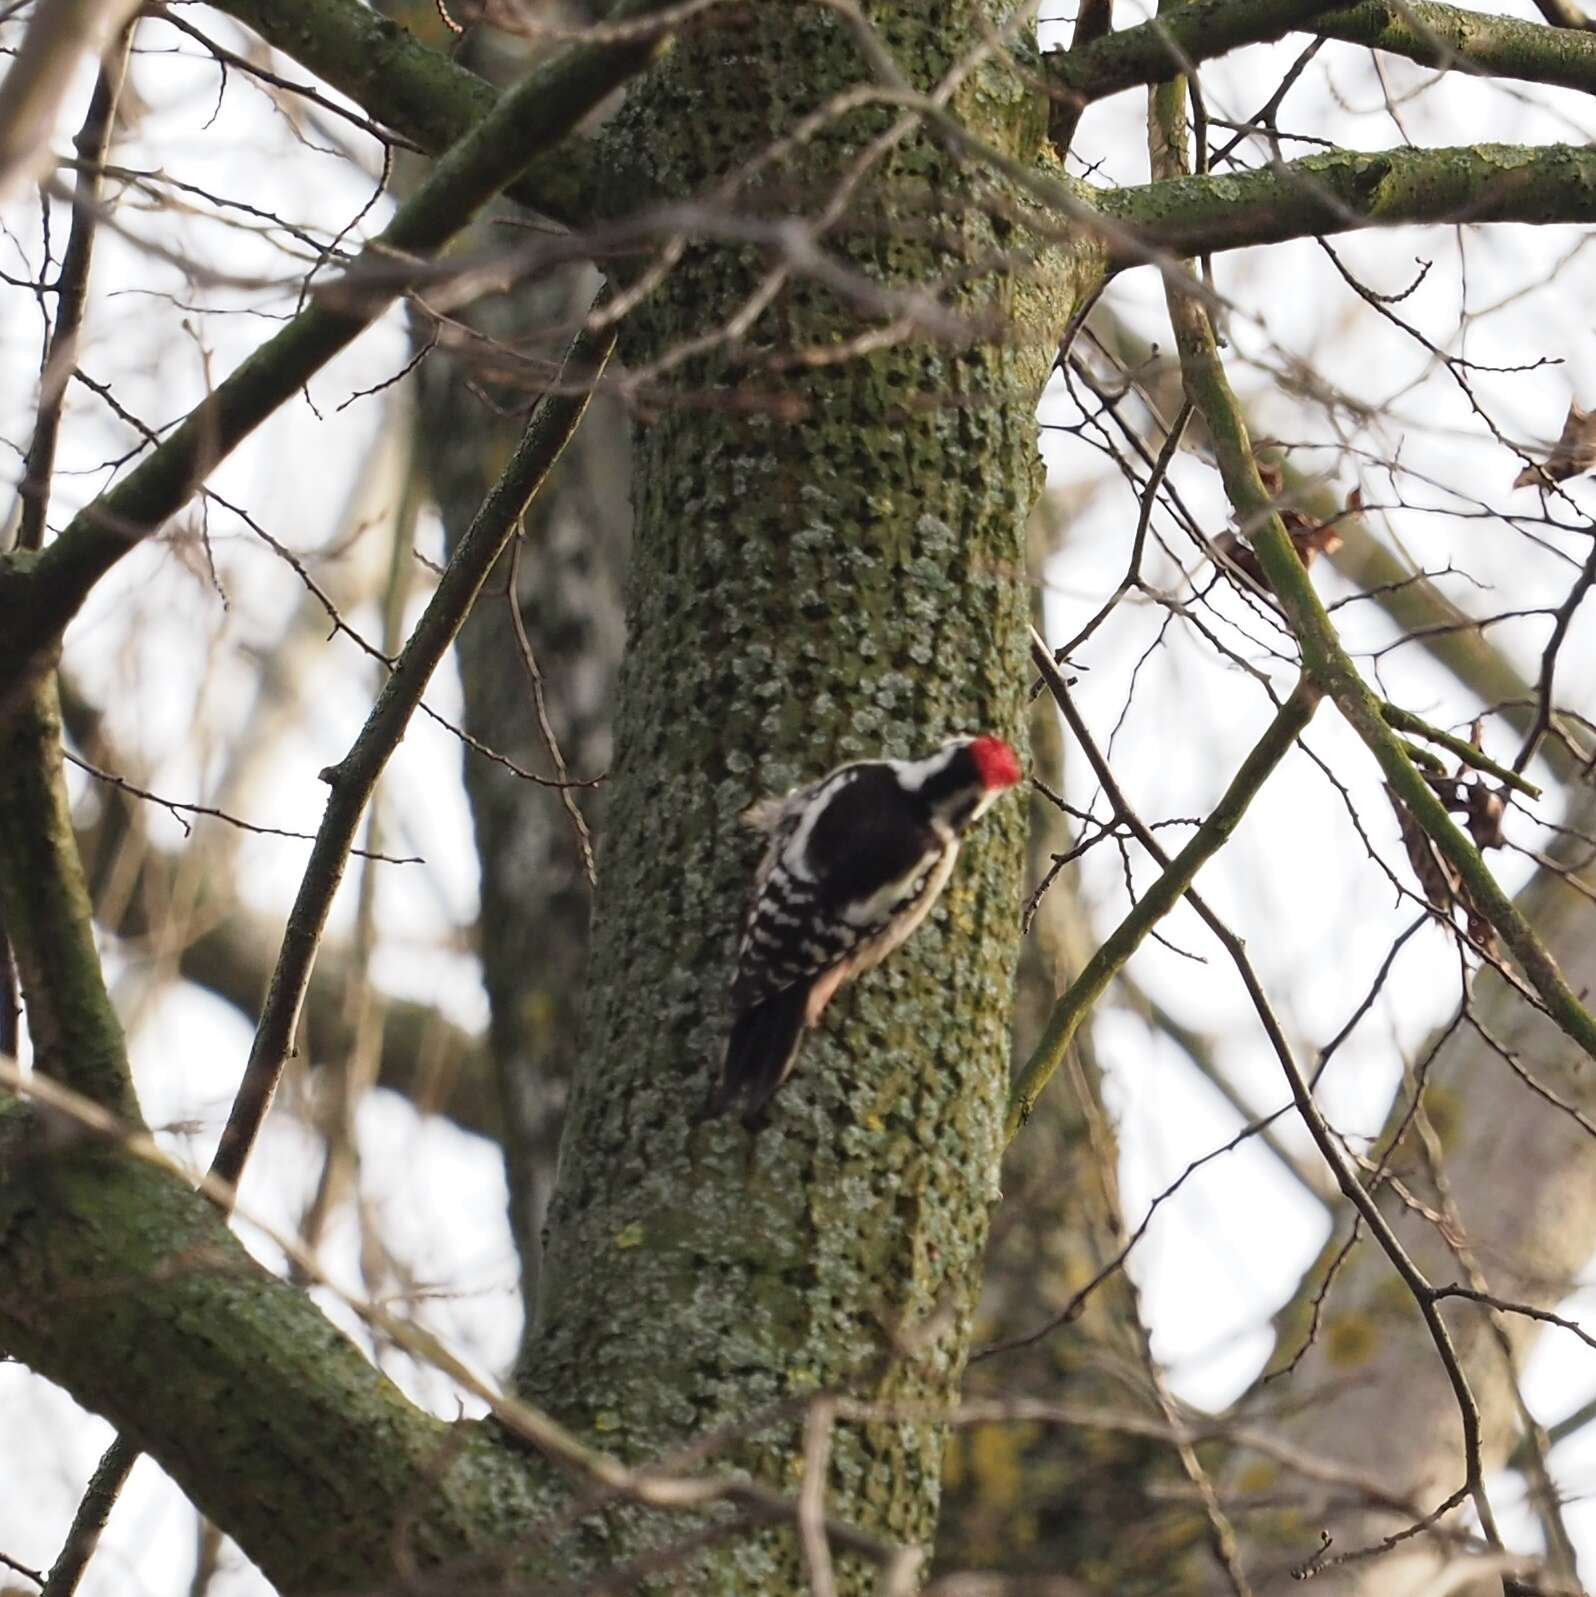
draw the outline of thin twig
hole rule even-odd
[[[99,1462],[79,1504],[63,1547],[43,1584],[40,1597],[72,1597],[95,1549],[108,1518],[134,1465],[140,1456],[140,1448],[124,1434],[114,1437]]]
[[[0,1567],[7,1569],[38,1585],[42,1586],[44,1579],[44,1574],[12,1558],[0,1551]]]
[[[1411,733],[1448,750],[1467,765],[1488,774],[1532,799],[1542,798],[1542,790],[1519,774],[1524,765],[1510,769],[1493,760],[1467,740],[1433,726],[1416,715],[1388,701],[1382,701],[1380,707],[1383,718],[1393,729]]]
[[[1551,728],[1554,714],[1553,687],[1558,655],[1575,614],[1596,579],[1596,539],[1593,539],[1585,564],[1563,604],[1557,609],[1552,630],[1543,654],[1537,687],[1535,718],[1514,763],[1514,769],[1521,772],[1535,755],[1546,732]]]
[[[1059,653],[1058,658],[1067,660],[1090,637],[1130,590],[1141,584],[1141,563],[1153,507],[1174,456],[1180,445],[1192,412],[1191,402],[1185,400],[1170,428],[1142,491],[1138,519],[1127,569],[1116,589],[1099,609]]]
[[[242,1080],[212,1165],[212,1175],[234,1186],[262,1125],[290,1051],[322,932],[370,793],[405,729],[438,662],[447,650],[531,497],[538,491],[585,411],[589,394],[550,393],[538,404],[508,465],[468,528],[357,738],[343,759],[322,773],[332,791],[293,907]],[[600,373],[613,347],[614,333],[579,334],[567,357],[580,369]]]
[[[215,818],[235,828],[252,834],[313,842],[315,834],[252,823],[217,807],[183,801],[172,800],[142,788],[118,774],[102,768],[63,749],[63,759],[97,780],[117,788],[131,796],[154,804],[169,811],[188,834],[192,830],[185,815]],[[396,856],[355,848],[352,853],[383,863],[402,864],[425,864],[420,856]]]
[[[1043,1087],[1062,1061],[1076,1033],[1108,985],[1144,939],[1188,891],[1199,870],[1230,837],[1254,797],[1309,723],[1322,695],[1304,675],[1245,760],[1209,816],[1174,858],[1160,847],[1150,830],[1137,820],[1107,765],[1093,767],[1118,819],[1125,820],[1163,869],[1163,874],[1137,902],[1056,1003],[1042,1035],[1011,1088],[1006,1131],[1011,1138],[1025,1122]],[[1049,647],[1033,627],[1031,634],[1032,662],[1042,676],[1077,740],[1087,749],[1093,742]]]
[[[5,927],[3,911],[0,911],[0,1053],[15,1057],[19,1052],[21,1006],[18,976],[14,952]]]
[[[825,1532],[825,1494],[836,1408],[835,1400],[822,1397],[811,1403],[805,1415],[803,1473],[797,1501],[797,1524],[813,1597],[838,1597],[829,1544]]]
[[[39,409],[18,490],[21,507],[16,546],[37,551],[42,545],[67,383],[75,361],[87,303],[87,288],[100,209],[100,189],[136,23],[130,21],[119,33],[102,64],[85,118],[74,140],[80,163],[74,184],[70,233],[56,284],[57,309],[41,374]]]
[[[297,83],[265,68],[259,63],[237,54],[210,38],[185,17],[165,4],[151,3],[146,6],[146,14],[157,17],[195,40],[223,67],[238,70],[284,93],[304,98],[327,112],[348,122],[386,147],[399,147],[418,153],[425,153],[421,144],[350,110],[309,83]]]
[[[542,675],[526,630],[521,610],[519,583],[521,532],[519,528],[511,543],[507,600],[520,654],[531,683],[536,717],[546,750],[557,775],[561,802],[573,823],[586,877],[591,889],[597,888],[596,869],[591,834],[571,791],[568,770],[550,720]]]

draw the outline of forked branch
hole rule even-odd
[[[538,153],[556,147],[601,99],[655,56],[664,41],[651,35],[571,48],[529,75],[443,156],[413,197],[400,206],[389,226],[361,254],[344,284],[336,285],[244,361],[123,481],[88,505],[41,555],[23,551],[0,561],[0,715],[14,709],[30,683],[49,668],[63,631],[101,577],[183,505],[210,471],[284,401],[376,319],[407,284],[406,270],[436,253]],[[620,0],[617,17],[638,17],[659,8],[663,0]]]
[[[514,534],[527,505],[540,488],[581,419],[614,345],[614,330],[578,336],[555,387],[541,400],[506,468],[464,535],[349,753],[322,774],[332,790],[287,925],[244,1075],[210,1171],[220,1182],[235,1185],[263,1121],[290,1050],[323,930],[369,798],[442,656],[452,642],[495,562]]]

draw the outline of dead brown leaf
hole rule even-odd
[[[1467,828],[1478,849],[1501,848],[1505,843],[1503,824],[1507,806],[1503,790],[1491,788],[1482,782],[1474,782],[1465,787]]]
[[[1293,506],[1276,506],[1281,520],[1304,566],[1309,568],[1320,554],[1332,555],[1342,546],[1343,538],[1338,528],[1339,517],[1320,523]],[[1215,548],[1225,561],[1242,572],[1265,592],[1272,591],[1256,555],[1250,545],[1235,531],[1226,531],[1214,539]],[[1273,498],[1278,496],[1283,486],[1283,472],[1272,463],[1262,461],[1257,464],[1260,479]],[[1361,506],[1361,498],[1356,488],[1347,501],[1347,511],[1355,513]]]
[[[1469,939],[1488,952],[1496,950],[1495,932],[1478,909],[1466,882],[1441,852],[1397,794],[1387,784],[1386,792],[1395,812],[1403,845],[1425,899],[1448,920],[1453,919],[1455,911],[1462,913]],[[1471,796],[1476,784],[1462,789]],[[1473,831],[1472,811],[1469,830]]]
[[[1560,436],[1541,465],[1527,466],[1514,480],[1513,487],[1544,485],[1550,482],[1559,482],[1596,468],[1596,410],[1585,410],[1572,401]]]

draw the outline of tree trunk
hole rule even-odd
[[[858,330],[857,311],[810,283],[793,283],[740,342],[683,363],[636,430],[634,547],[607,833],[600,861],[588,1061],[576,1084],[552,1218],[541,1324],[521,1360],[520,1389],[580,1432],[629,1458],[668,1452],[717,1425],[744,1426],[732,1455],[767,1479],[793,1482],[794,1419],[754,1423],[763,1407],[827,1386],[907,1403],[947,1401],[958,1389],[1000,1156],[1010,990],[1017,943],[1023,806],[1001,805],[968,846],[941,908],[905,950],[834,1003],[757,1142],[733,1120],[692,1127],[723,1046],[731,954],[755,850],[735,819],[750,799],[863,755],[919,753],[957,731],[1019,732],[1025,673],[1025,519],[1040,482],[1032,412],[1053,348],[1025,314],[1015,342],[947,348],[920,338],[807,371],[762,358],[831,346]],[[832,13],[761,7],[731,27],[696,30],[634,96],[605,136],[671,193],[697,194],[860,73],[852,39]],[[915,131],[880,162],[829,244],[852,269],[891,286],[925,281],[999,245],[976,181],[951,151]],[[924,1546],[934,1530],[943,1441],[939,1427],[905,1421],[839,1429],[827,1485],[834,1512],[894,1539]],[[625,349],[633,372],[733,316],[771,263],[753,252],[695,247],[643,304]],[[867,7],[883,36],[929,88],[999,8],[953,5]],[[1035,154],[1041,111],[1011,74],[978,70],[958,102],[975,132],[1023,159]],[[849,159],[891,120],[873,111],[830,125],[769,180],[821,204]],[[783,1532],[705,1572],[697,1591],[803,1590],[795,1541]],[[966,315],[1031,298],[1003,276],[978,275],[950,297]],[[1055,338],[1071,306],[1066,276],[1045,324]]]

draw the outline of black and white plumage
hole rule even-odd
[[[752,805],[742,819],[769,839],[755,876],[731,992],[734,1018],[720,1075],[704,1113],[719,1116],[741,1098],[744,1124],[754,1130],[795,1062],[806,1029],[814,1026],[837,989],[849,978],[880,963],[920,926],[950,877],[964,830],[1022,776],[1016,753],[998,737],[956,738],[922,759],[866,761],[842,766],[817,781]]]

